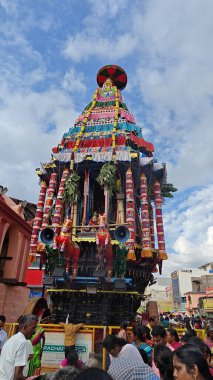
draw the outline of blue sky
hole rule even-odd
[[[213,156],[212,152],[213,140],[212,126],[213,114],[213,73],[212,24],[213,4],[212,0],[139,0],[106,0],[100,3],[94,0],[26,0],[0,0],[0,128],[1,132],[0,147],[0,162],[1,184],[9,188],[9,195],[37,203],[39,188],[34,169],[50,158],[51,148],[57,144],[92,97],[96,86],[96,75],[99,68],[106,64],[116,64],[124,68],[128,76],[128,84],[123,93],[124,99],[143,131],[144,138],[154,143],[156,157],[163,162],[167,162],[168,178],[179,190],[175,195],[175,199],[166,201],[164,212],[167,251],[173,255],[164,266],[164,274],[168,274],[175,269],[195,267],[213,259],[213,179],[212,172]]]

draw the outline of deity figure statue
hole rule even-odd
[[[95,211],[92,216],[93,217],[89,220],[88,227],[89,228],[84,229],[87,231],[91,231],[89,232],[95,233],[97,232],[97,228],[95,228],[99,226],[99,220],[98,213]],[[89,227],[90,225],[91,227],[90,229]]]
[[[114,265],[115,277],[119,277],[123,278],[125,277],[126,269],[126,264],[128,252],[128,250],[125,244],[121,243],[116,248],[116,252],[115,256]]]

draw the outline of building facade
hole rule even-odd
[[[29,298],[29,291],[26,286],[25,279],[27,267],[27,259],[29,251],[29,247],[32,228],[31,224],[25,220],[24,211],[25,205],[21,203],[17,204],[11,199],[5,195],[0,196],[0,295],[0,314],[6,315],[7,322],[15,322],[22,313]]]
[[[201,296],[206,293],[206,288],[211,286],[213,280],[212,269],[212,264],[210,263],[196,269],[191,269],[175,271],[171,273],[174,303],[176,310],[184,311],[188,310],[189,314],[193,312],[192,309],[197,310],[197,302],[199,294]],[[191,298],[188,299],[189,294]],[[193,297],[190,295],[193,294]]]

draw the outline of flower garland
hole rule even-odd
[[[93,108],[95,107],[97,98],[98,90],[99,89],[96,89],[94,94],[92,102],[90,108],[87,110],[86,115],[82,122],[81,129],[78,135],[75,145],[73,149],[73,152],[77,151],[78,148],[81,140],[81,138],[85,130],[85,127],[88,121],[88,119],[90,115]],[[73,170],[74,160],[74,156],[73,154],[71,160],[70,165],[70,169]]]
[[[113,126],[112,141],[113,158],[114,160],[116,159],[115,150],[116,143],[115,140],[117,128],[118,123],[119,107],[119,103],[118,90],[116,86],[114,86],[115,90],[115,113]]]

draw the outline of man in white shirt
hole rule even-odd
[[[19,324],[19,332],[10,338],[4,345],[1,353],[0,360],[0,380],[24,380],[25,378],[22,373],[23,369],[27,364],[29,352],[28,350],[27,339],[31,339],[32,336],[35,332],[36,327],[37,323],[37,318],[33,315],[25,315],[20,319]]]
[[[7,334],[5,330],[3,328],[6,321],[6,320],[5,316],[1,315],[0,316],[0,353],[1,355],[1,351],[3,347],[3,346],[7,339]]]

